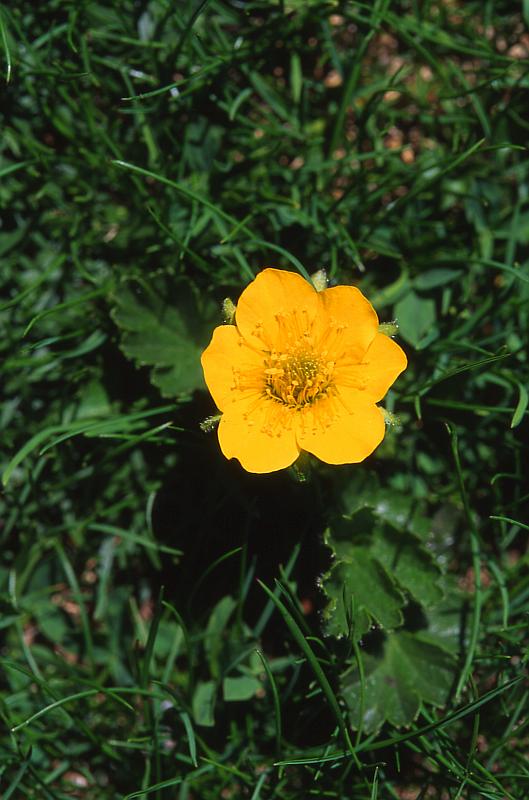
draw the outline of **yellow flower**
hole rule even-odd
[[[393,340],[378,331],[378,318],[372,306],[359,290],[350,286],[339,286],[319,291],[296,273],[269,268],[262,271],[242,293],[236,309],[234,323],[217,327],[201,359],[206,382],[216,404],[222,413],[218,430],[220,446],[226,458],[237,458],[247,471],[257,473],[270,472],[291,466],[303,450],[325,462],[335,464],[360,462],[373,452],[383,439],[385,431],[384,414],[375,404],[381,400],[397,377],[408,366],[405,354]]]

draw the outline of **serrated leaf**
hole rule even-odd
[[[424,607],[431,607],[440,602],[443,596],[439,583],[441,572],[417,536],[407,531],[388,525],[383,516],[376,516],[382,507],[385,514],[386,506],[378,503],[373,510],[366,506],[350,518],[337,520],[326,533],[325,540],[336,561],[331,569],[321,580],[320,585],[330,602],[322,614],[327,633],[338,636],[351,635],[358,640],[374,623],[386,629],[398,628],[403,622],[402,610],[407,602],[406,594]]]
[[[454,655],[458,653],[463,643],[467,644],[468,634],[467,626],[468,622],[462,597],[454,577],[445,576],[443,580],[443,601],[433,608],[428,610],[426,618],[426,627],[422,628],[420,632],[423,639],[429,641]]]
[[[121,346],[123,352],[139,366],[151,366],[151,380],[165,397],[183,396],[190,395],[195,389],[204,387],[200,356],[206,344],[211,328],[203,318],[206,314],[199,311],[197,299],[186,285],[172,287],[172,297],[164,287],[156,289],[135,281],[129,281],[122,286],[116,294],[113,318],[122,331]]]
[[[329,601],[323,615],[327,634],[341,636],[351,634],[357,639],[367,632],[373,623],[389,629],[401,625],[403,621],[402,610],[405,599],[381,564],[372,557],[368,548],[350,545],[347,551],[342,550],[341,557],[322,581],[321,585]]]
[[[378,479],[375,473],[360,468],[350,477],[341,489],[340,496],[340,507],[345,516],[351,516],[361,509],[368,507],[372,508],[380,491],[380,487]]]
[[[377,730],[387,721],[396,726],[408,725],[416,718],[422,701],[439,707],[446,703],[454,678],[456,663],[455,658],[441,647],[425,639],[421,636],[404,630],[386,635],[373,653],[363,653],[364,681],[362,694],[358,668],[354,666],[342,681],[342,695],[350,711],[351,724],[356,728],[362,727],[363,731],[368,734]]]
[[[406,589],[416,601],[426,607],[431,607],[440,602],[443,596],[442,590],[438,584],[441,572],[415,537],[385,528],[375,533],[371,550],[372,556],[395,578],[401,588]]]
[[[422,539],[426,538],[430,531],[430,522],[423,514],[415,499],[411,494],[391,489],[381,488],[377,477],[374,473],[360,470],[347,482],[341,493],[341,507],[345,517],[350,518],[360,510],[368,508],[372,509],[374,515],[398,530],[410,532]]]
[[[413,496],[391,490],[380,490],[377,494],[372,505],[373,513],[379,518],[398,531],[403,531],[411,533],[421,539],[427,538],[430,528],[429,520],[423,516],[416,500]]]

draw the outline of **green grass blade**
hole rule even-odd
[[[176,777],[171,779],[166,780],[153,784],[142,789],[128,794],[122,800],[133,800],[133,798],[141,798],[145,795],[154,793],[164,789],[173,787],[182,783],[182,777]]]
[[[258,649],[254,652],[256,652],[260,659],[267,676],[272,694],[274,708],[275,732],[276,753],[279,755],[282,737],[282,723],[281,706],[278,688],[272,671],[264,654]]]
[[[521,382],[517,381],[519,392],[519,396],[518,400],[510,425],[511,429],[516,428],[521,422],[526,412],[529,402],[529,394],[527,389]]]
[[[344,740],[345,746],[353,753],[353,745],[336,696],[312,649],[292,616],[286,607],[282,602],[262,581],[258,580],[259,584],[280,613],[284,620],[294,639],[306,657],[323,692],[332,711]]]
[[[456,699],[459,697],[471,674],[472,666],[477,649],[479,640],[481,615],[483,600],[481,570],[481,542],[470,507],[464,480],[459,452],[457,428],[450,423],[446,423],[450,438],[452,453],[454,460],[461,498],[470,535],[470,544],[475,585],[473,605],[472,621],[469,640],[464,662],[455,692]]]
[[[4,13],[2,7],[0,7],[0,36],[5,55],[6,65],[6,70],[5,77],[6,83],[10,82],[12,75],[12,62],[8,39],[6,26],[4,18]]]

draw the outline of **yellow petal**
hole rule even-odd
[[[321,308],[319,296],[314,287],[297,273],[272,268],[268,268],[260,272],[252,283],[243,291],[237,305],[236,322],[238,329],[247,342],[255,346],[262,347],[272,350],[288,343],[288,337],[296,335],[300,336],[309,329]]]
[[[365,393],[375,402],[380,402],[396,379],[407,367],[407,358],[401,347],[386,335],[378,333],[373,340],[362,360],[362,365],[360,374],[366,383]]]
[[[218,435],[221,449],[226,458],[237,458],[245,470],[254,473],[268,473],[288,467],[299,457],[299,449],[296,443],[295,431],[288,416],[289,412],[270,399],[257,398],[253,400],[242,400],[230,406],[219,422]]]
[[[330,324],[335,333],[330,339],[330,351],[329,355],[337,360],[345,356],[349,359],[360,361],[377,333],[378,324],[378,317],[371,304],[356,287],[348,286],[337,286],[325,290],[319,293],[326,315],[322,321],[326,324]]]
[[[241,392],[247,393],[251,386],[245,386],[238,376],[243,375],[248,383],[253,375],[256,383],[260,374],[264,369],[262,357],[258,352],[250,348],[244,341],[235,326],[231,325],[218,326],[214,331],[212,340],[201,356],[201,361],[207,386],[218,408],[223,411],[231,403],[239,399]]]
[[[297,441],[300,449],[312,453],[322,461],[331,464],[357,463],[369,456],[384,438],[385,425],[382,411],[374,405],[356,406],[354,412],[335,415],[333,420],[329,424],[325,423],[324,408],[315,409],[311,414],[307,414],[302,425],[298,426]]]
[[[398,376],[407,367],[407,359],[405,353],[393,340],[382,334],[377,334],[359,364],[349,363],[347,359],[343,359],[337,363],[334,372],[334,378],[338,399],[346,410],[354,410],[357,405],[365,405],[368,401],[379,402],[385,395]]]

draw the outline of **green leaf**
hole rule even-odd
[[[214,726],[214,710],[216,695],[216,683],[213,681],[206,681],[204,682],[198,682],[193,696],[192,707],[194,720],[196,724],[206,727],[210,727]]]
[[[79,395],[79,399],[76,416],[77,419],[106,418],[110,415],[111,407],[107,393],[103,385],[98,381],[94,379],[81,388]]]
[[[445,268],[437,268],[435,269],[427,270],[421,273],[414,279],[413,283],[414,287],[420,290],[427,290],[445,285],[455,280],[460,277],[462,273],[460,270],[456,270]]]
[[[326,629],[329,634],[339,636],[348,635],[350,630],[354,638],[358,639],[369,630],[372,623],[376,623],[382,627],[392,629],[403,623],[402,608],[406,600],[392,579],[379,562],[372,557],[367,547],[351,545],[347,550],[342,549],[342,556],[321,583],[329,602],[323,613]]]
[[[63,611],[50,603],[45,603],[35,608],[35,615],[38,628],[42,634],[54,642],[64,644],[67,638],[69,627],[66,617]]]
[[[208,660],[211,672],[214,677],[218,677],[220,670],[219,662],[223,646],[224,636],[224,632],[230,618],[237,604],[233,597],[228,595],[222,598],[216,605],[211,614],[206,628],[204,640],[204,647]]]
[[[406,589],[415,601],[427,607],[435,606],[443,597],[442,591],[438,584],[440,572],[432,560],[429,554],[413,536],[403,533],[398,533],[386,527],[375,534],[371,550],[372,555],[396,580],[401,588]]]
[[[153,288],[142,282],[131,280],[120,287],[116,295],[113,319],[122,331],[121,345],[123,352],[139,366],[151,366],[151,380],[164,397],[188,396],[196,389],[204,387],[200,356],[211,332],[211,326],[207,324],[207,318],[211,316],[211,307],[203,308],[188,286],[182,283],[172,287],[170,292],[166,287]]]
[[[392,489],[381,488],[376,474],[371,472],[358,470],[349,480],[341,492],[341,508],[345,517],[350,518],[361,509],[369,508],[377,518],[386,522],[397,530],[411,533],[422,539],[426,538],[430,531],[430,522],[424,515],[416,499],[410,494]]]
[[[225,702],[242,701],[250,700],[261,687],[261,682],[253,676],[239,676],[237,677],[226,677],[223,682],[223,694]]]
[[[395,316],[399,325],[399,332],[406,341],[416,347],[433,326],[436,319],[436,311],[434,301],[428,298],[419,297],[415,292],[411,291],[395,305]]]
[[[458,588],[456,579],[452,576],[445,576],[443,580],[443,587],[444,597],[441,603],[428,610],[423,622],[424,626],[420,631],[421,638],[438,646],[456,656],[460,649],[462,642],[467,643],[468,635],[464,622],[463,607],[464,603],[462,595]]]
[[[431,526],[416,499],[392,489],[381,489],[376,475],[366,470],[358,470],[340,491],[342,516],[334,519],[324,539],[334,558],[333,566],[322,579],[321,587],[330,601],[322,614],[327,633],[353,638],[355,657],[350,667],[341,678],[342,694],[350,710],[352,725],[370,734],[387,721],[395,725],[407,725],[417,716],[422,702],[438,705],[444,704],[454,680],[458,652],[461,642],[461,599],[455,585],[445,579],[424,542],[431,537]]]
[[[439,584],[441,572],[424,546],[426,520],[407,498],[396,492],[378,489],[376,478],[368,474],[353,480],[354,487],[348,487],[342,495],[345,509],[353,502],[353,514],[336,519],[326,533],[325,541],[336,561],[319,584],[330,602],[323,612],[327,633],[338,636],[351,635],[358,640],[374,623],[385,629],[393,629],[402,625],[404,608],[410,599],[430,609],[442,600],[443,594]]]
[[[385,636],[373,653],[362,653],[364,680],[362,688],[358,668],[354,665],[342,680],[342,695],[350,711],[351,724],[369,734],[377,730],[387,721],[396,726],[408,725],[415,719],[423,701],[439,707],[445,704],[454,679],[456,659],[441,647],[422,638],[420,634],[415,634],[405,631],[399,631]]]

